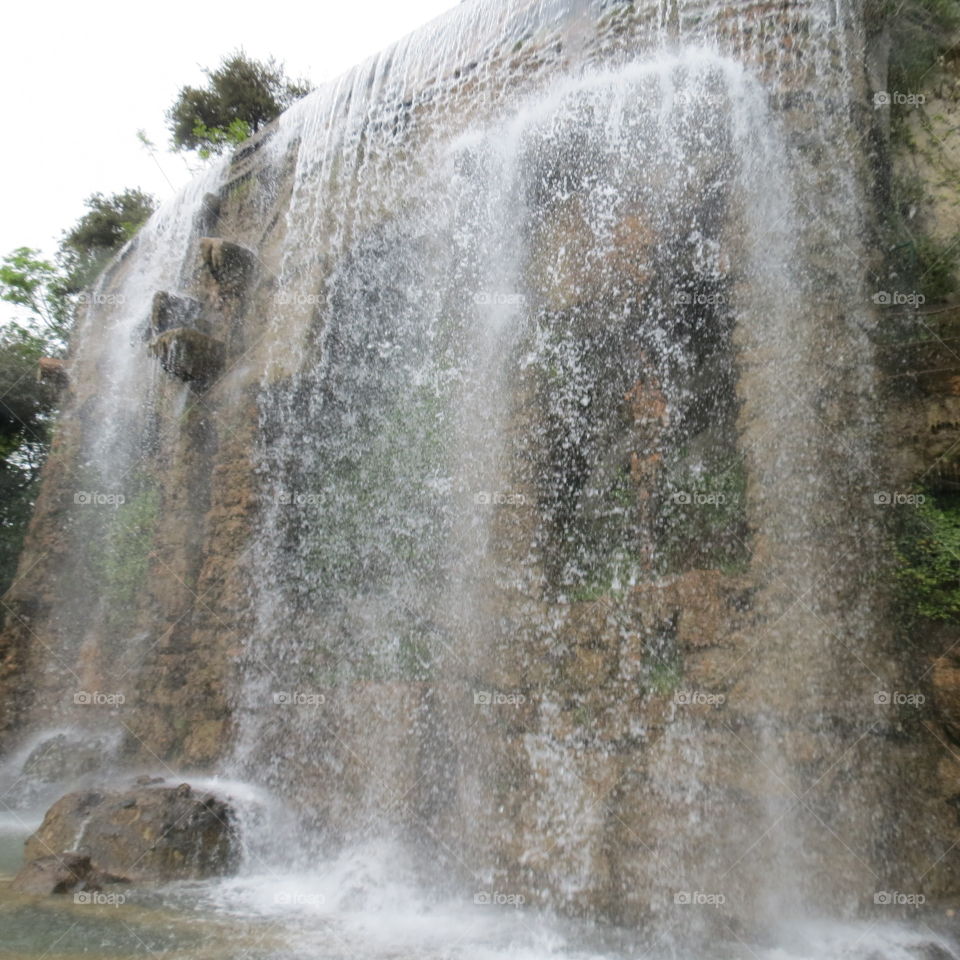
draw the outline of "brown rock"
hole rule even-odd
[[[165,371],[181,380],[189,382],[205,381],[214,377],[222,370],[225,359],[225,345],[220,341],[189,327],[179,327],[166,331],[154,339],[150,345],[151,352],[159,359]]]
[[[68,894],[77,891],[99,891],[105,883],[128,883],[125,878],[99,871],[93,865],[89,856],[77,853],[66,852],[38,858],[27,862],[18,873],[11,885],[11,889],[19,893],[34,895]]]
[[[950,736],[960,743],[960,661],[951,652],[934,660],[932,678],[934,703],[940,719]]]
[[[200,240],[200,262],[215,284],[220,298],[241,299],[258,262],[254,253],[247,248],[223,239],[206,237]]]
[[[51,851],[73,847],[79,855],[89,857],[98,870],[129,877],[133,880],[168,880],[206,877],[230,873],[237,864],[237,851],[234,839],[234,814],[228,803],[211,795],[196,792],[186,783],[176,787],[138,786],[126,792],[111,793],[85,792],[66,795],[51,807],[39,829],[25,843],[25,860],[34,861],[49,857]]]
[[[150,326],[151,333],[155,337],[174,329],[181,327],[196,327],[199,320],[201,309],[200,303],[192,298],[177,296],[164,291],[158,291],[154,296],[151,309]]]
[[[37,376],[38,381],[59,388],[67,386],[69,381],[64,362],[61,358],[47,357],[42,357],[39,361]]]

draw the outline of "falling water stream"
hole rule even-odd
[[[850,492],[868,488],[874,447],[872,351],[860,278],[866,202],[848,126],[861,31],[856,9],[817,0],[783,24],[704,5],[471,1],[291,108],[259,146],[249,237],[261,273],[251,300],[264,327],[216,386],[231,404],[255,396],[251,466],[259,493],[254,532],[239,556],[246,616],[225,670],[233,733],[204,784],[239,805],[244,862],[238,877],[138,891],[114,914],[15,902],[3,908],[18,928],[0,955],[294,958],[560,958],[617,957],[910,958],[955,956],[941,932],[869,916],[873,893],[887,877],[872,831],[892,802],[863,710],[877,677],[861,670],[876,632],[869,580],[842,562],[870,555]],[[176,433],[196,403],[190,387],[168,380],[144,348],[146,306],[157,291],[196,296],[196,245],[217,223],[210,204],[232,175],[221,163],[159,211],[102,281],[76,335],[74,364],[102,378],[70,415],[81,420],[83,495],[123,492],[151,510],[149,465],[175,459]],[[4,832],[18,842],[52,798],[111,770],[158,772],[146,753],[126,761],[136,728],[49,695],[18,752],[7,757]],[[99,612],[45,661],[42,689],[96,689],[112,601],[95,583],[78,583],[73,602]],[[719,712],[690,709],[705,696],[682,665],[704,639],[677,622],[685,603],[710,629],[734,635]],[[146,629],[125,640],[111,689],[147,689],[156,638]],[[750,610],[733,628],[711,620],[716,590]],[[824,98],[812,125],[788,100],[805,81]],[[527,76],[509,61],[528,45],[552,68]],[[67,529],[79,552],[91,538],[79,500]],[[643,53],[617,39],[637,21]],[[265,218],[276,208],[282,227],[268,244]]]

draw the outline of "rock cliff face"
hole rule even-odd
[[[958,723],[953,660],[944,647],[931,678],[886,626],[883,517],[874,498],[916,472],[916,461],[889,464],[866,252],[875,223],[873,170],[884,164],[873,38],[857,8],[799,4],[492,3],[467,5],[288,113],[152,223],[107,272],[72,344],[64,408],[0,645],[4,738],[53,725],[123,731],[122,748],[105,764],[230,771],[270,787],[295,809],[308,853],[376,831],[396,833],[466,889],[508,890],[528,900],[632,923],[656,913],[676,926],[707,924],[696,897],[721,895],[725,923],[753,923],[766,890],[773,915],[790,903],[860,912],[885,888],[953,898],[958,889],[952,760],[942,743]],[[899,693],[929,697],[928,710],[883,700]]]

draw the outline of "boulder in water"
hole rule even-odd
[[[76,853],[62,853],[46,856],[27,862],[18,873],[11,885],[11,889],[20,893],[38,895],[65,894],[80,891],[100,891],[105,883],[128,883],[125,878],[101,872],[94,867],[89,856]]]
[[[65,795],[51,807],[39,829],[26,841],[24,879],[39,869],[38,862],[49,859],[55,851],[71,850],[70,854],[88,858],[95,872],[125,877],[137,881],[193,879],[228,874],[236,868],[238,860],[234,811],[228,802],[184,784],[178,786],[140,785],[124,792],[79,792]]]

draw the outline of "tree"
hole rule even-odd
[[[65,327],[70,306],[66,298],[64,277],[58,268],[48,261],[41,258],[40,250],[21,246],[9,254],[0,263],[0,300],[23,309],[26,314],[21,313],[20,325],[35,332],[42,332],[62,334]]]
[[[106,197],[98,192],[87,198],[84,205],[89,209],[70,230],[64,232],[58,252],[58,262],[64,273],[64,286],[66,294],[76,294],[91,284],[109,260],[137,231],[156,209],[156,199],[138,189],[129,189]]]
[[[56,402],[56,390],[49,384],[38,379],[39,360],[46,354],[62,352],[71,305],[64,291],[64,277],[55,266],[39,257],[38,251],[19,247],[0,262],[0,299],[17,308],[17,317],[0,328],[0,595],[7,590],[14,578],[19,555],[36,496],[40,471],[48,450],[50,429]]]
[[[304,81],[293,81],[287,78],[283,66],[271,58],[266,61],[253,60],[240,50],[225,57],[217,69],[204,69],[207,80],[206,88],[183,87],[167,115],[173,148],[177,150],[197,150],[201,156],[218,155],[230,146],[242,141],[274,119],[287,107],[310,92],[311,86]]]

